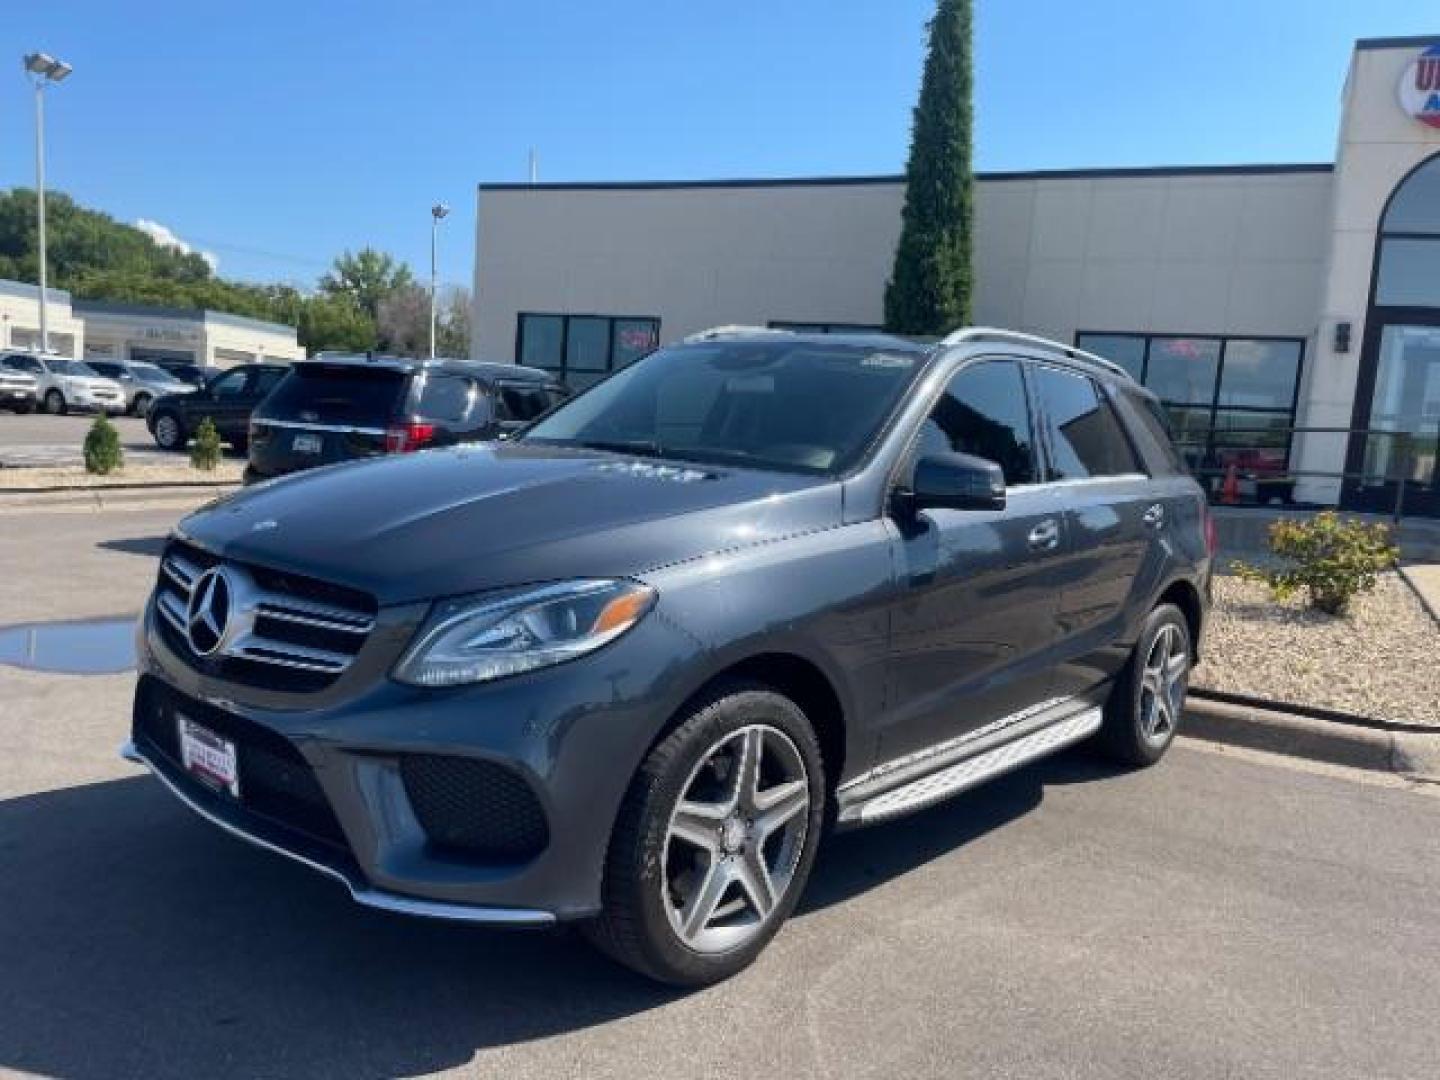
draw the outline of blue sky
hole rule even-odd
[[[251,1],[240,3],[51,0],[11,5],[0,25],[0,56],[15,56],[10,76],[0,76],[0,187],[33,184],[31,99],[17,58],[35,48],[66,58],[77,73],[49,96],[50,183],[124,220],[150,219],[218,258],[223,276],[309,284],[339,250],[371,244],[428,267],[428,206],[441,199],[456,208],[442,231],[442,279],[469,283],[477,181],[525,179],[529,147],[538,150],[541,180],[614,180],[883,173],[902,169],[932,0],[615,0]],[[1414,0],[977,0],[977,166],[983,169],[1331,160],[1342,80],[1354,38],[1440,32],[1440,7]]]

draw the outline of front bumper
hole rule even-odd
[[[192,666],[159,631],[153,601],[139,625],[136,719],[127,752],[145,763],[187,805],[222,828],[337,879],[363,904],[419,915],[507,925],[536,925],[588,917],[599,911],[604,861],[613,824],[631,777],[666,716],[680,703],[664,659],[675,655],[674,629],[652,619],[610,647],[584,660],[480,686],[433,692],[398,685],[386,675],[423,615],[423,610],[382,615],[369,643],[343,678],[327,691],[286,695],[224,682]],[[484,764],[524,781],[543,814],[545,840],[533,855],[508,859],[476,857],[437,843],[405,774],[405,763],[421,758]],[[276,751],[305,773],[312,800],[297,809],[326,814],[319,823],[248,802],[243,735],[238,735],[241,800],[205,787],[181,768],[173,745],[162,746],[141,720],[148,693],[160,692],[190,719],[226,734],[225,724],[257,736],[269,776]],[[173,717],[159,721],[161,734],[175,729]]]
[[[295,835],[269,829],[254,820],[246,820],[232,809],[225,807],[219,795],[207,798],[200,791],[177,778],[171,766],[142,752],[133,741],[126,741],[119,754],[126,760],[147,766],[175,797],[203,818],[233,835],[264,849],[284,856],[338,880],[345,885],[356,902],[366,906],[403,914],[493,925],[540,926],[555,923],[555,916],[550,912],[519,908],[487,907],[430,900],[393,893],[371,887],[354,867],[315,846],[310,849]]]

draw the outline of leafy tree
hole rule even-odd
[[[471,295],[469,290],[460,286],[452,286],[444,291],[441,298],[437,333],[437,353],[442,356],[464,359],[469,357],[471,344]]]
[[[970,321],[971,245],[973,198],[972,147],[972,0],[941,0],[929,25],[929,46],[918,104],[914,112],[901,235],[885,297],[886,328],[899,333],[939,335]]]
[[[344,295],[349,297],[372,319],[378,319],[380,305],[385,296],[397,289],[413,284],[413,276],[407,264],[395,260],[391,255],[366,247],[355,253],[347,251],[335,259],[332,270],[321,278],[319,284],[321,291],[331,295]]]
[[[301,299],[298,310],[297,324],[299,342],[312,352],[324,349],[363,352],[375,349],[377,345],[375,322],[348,297],[318,294]]]
[[[429,291],[412,282],[391,289],[380,301],[376,323],[378,347],[381,351],[392,354],[419,357],[429,355]]]

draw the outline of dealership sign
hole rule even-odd
[[[1406,113],[1431,127],[1440,129],[1440,44],[1429,48],[1416,57],[1402,74],[1398,90],[1399,103]]]

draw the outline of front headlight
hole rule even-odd
[[[487,681],[534,670],[583,656],[614,640],[636,625],[655,602],[655,589],[641,583],[623,580],[589,579],[552,584],[499,598],[492,596],[449,601],[440,605],[421,634],[395,667],[395,679],[421,687],[443,687]]]

